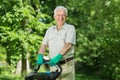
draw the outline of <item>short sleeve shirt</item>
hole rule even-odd
[[[67,42],[71,43],[74,45],[68,50],[70,51],[66,51],[68,52],[64,55],[63,59],[70,57],[74,55],[74,46],[76,43],[76,36],[75,27],[72,25],[66,23],[61,27],[63,28],[58,31],[56,28],[56,26],[52,26],[49,28],[48,29],[46,32],[46,33],[43,39],[42,44],[47,45],[48,45],[50,58],[51,58],[58,54],[62,49]]]

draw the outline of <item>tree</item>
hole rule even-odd
[[[21,59],[22,59],[22,75],[25,75],[26,73],[27,68],[26,65],[26,59],[28,56],[26,55],[29,55],[34,58],[30,61],[35,61],[35,56],[38,49],[39,45],[40,44],[43,37],[44,32],[48,26],[45,23],[45,19],[48,18],[49,18],[49,16],[40,12],[41,6],[39,6],[34,2],[31,0],[12,0],[1,0],[0,3],[1,6],[0,11],[2,11],[2,13],[0,13],[0,37],[2,46],[6,47],[7,55],[7,62],[12,65],[16,66],[17,61]],[[32,6],[33,5],[37,6],[36,7],[36,8]]]
[[[0,38],[3,45],[7,44],[11,47],[8,48],[14,48],[14,49],[18,50],[19,48],[16,49],[15,44],[16,39],[17,38],[18,41],[17,45],[21,45],[20,50],[24,52],[28,52],[32,53],[32,51],[37,49],[33,49],[33,46],[36,46],[38,49],[38,46],[34,41],[41,43],[37,40],[41,41],[42,37],[46,27],[45,28],[41,27],[33,27],[38,25],[38,22],[37,24],[39,13],[40,15],[40,21],[44,22],[45,24],[50,22],[53,21],[53,18],[44,16],[39,12],[36,10],[40,9],[41,12],[47,14],[51,16],[53,16],[53,12],[54,8],[58,5],[62,5],[68,8],[68,17],[67,22],[74,25],[76,27],[77,35],[77,43],[75,52],[76,62],[76,63],[80,63],[76,65],[76,71],[81,71],[82,69],[85,73],[92,72],[89,74],[98,72],[100,77],[111,80],[119,80],[120,78],[119,71],[120,73],[120,64],[119,66],[120,60],[119,62],[120,55],[119,57],[120,52],[119,48],[120,40],[119,38],[120,34],[120,28],[119,30],[120,22],[120,17],[119,19],[120,13],[119,0],[68,0],[39,0],[24,0],[24,2],[23,2],[19,0],[18,2],[13,0],[14,1],[2,1],[0,2],[1,6],[0,11],[1,11],[0,16],[0,21],[1,25],[0,30]],[[30,45],[32,44],[31,48],[27,48],[26,48],[25,44],[29,47],[31,47],[25,42],[30,42]],[[16,35],[16,32],[21,37],[11,37],[10,35]],[[28,37],[28,33],[32,35],[28,38],[26,40],[26,36]],[[14,16],[10,14],[15,14],[15,12],[17,12],[16,16]],[[10,6],[16,5],[17,8],[13,7]],[[42,35],[40,38],[34,36],[40,36],[38,35]],[[20,44],[20,43],[24,43],[24,47]],[[11,55],[10,51],[12,51],[12,49],[8,51]],[[40,24],[44,25],[43,23],[39,22]],[[19,24],[16,24],[16,20],[17,22]],[[23,38],[21,35],[23,35],[24,34]],[[7,2],[7,6],[5,6],[6,4]],[[23,25],[24,23],[25,21],[25,25]],[[24,28],[22,27],[20,26],[24,26]],[[33,35],[35,38],[33,39]],[[32,39],[32,41],[28,39]],[[19,1],[19,4],[15,4],[18,3]],[[35,50],[33,53],[36,52]],[[27,14],[30,13],[30,15]],[[9,43],[12,42],[11,44]],[[30,49],[32,50],[27,50]],[[9,59],[12,60],[14,59]]]

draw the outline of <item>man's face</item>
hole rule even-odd
[[[64,10],[60,9],[58,10],[57,11],[55,15],[54,14],[54,19],[55,19],[58,25],[63,25],[66,19],[66,14]]]

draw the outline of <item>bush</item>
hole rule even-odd
[[[14,73],[15,69],[14,68],[7,65],[8,66],[4,66],[0,67],[0,73],[1,77],[0,75],[0,80],[25,80],[19,75],[15,75]]]

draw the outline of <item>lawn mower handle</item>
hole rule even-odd
[[[30,73],[26,76],[25,75],[25,80],[56,80],[59,76],[60,74],[61,76],[62,68],[59,64],[57,64],[53,66],[57,68],[55,71],[47,72],[38,72],[38,70],[39,70],[41,65],[37,65],[35,69],[34,67],[34,71]],[[43,64],[48,64],[48,62],[44,62]]]
[[[62,70],[62,67],[58,64],[57,64],[54,66],[58,69],[56,70],[61,70],[59,71],[61,74]],[[34,69],[34,71],[36,74],[38,70],[39,70],[41,65],[38,65],[37,63],[37,68]],[[42,64],[49,64],[49,62],[45,62]]]

